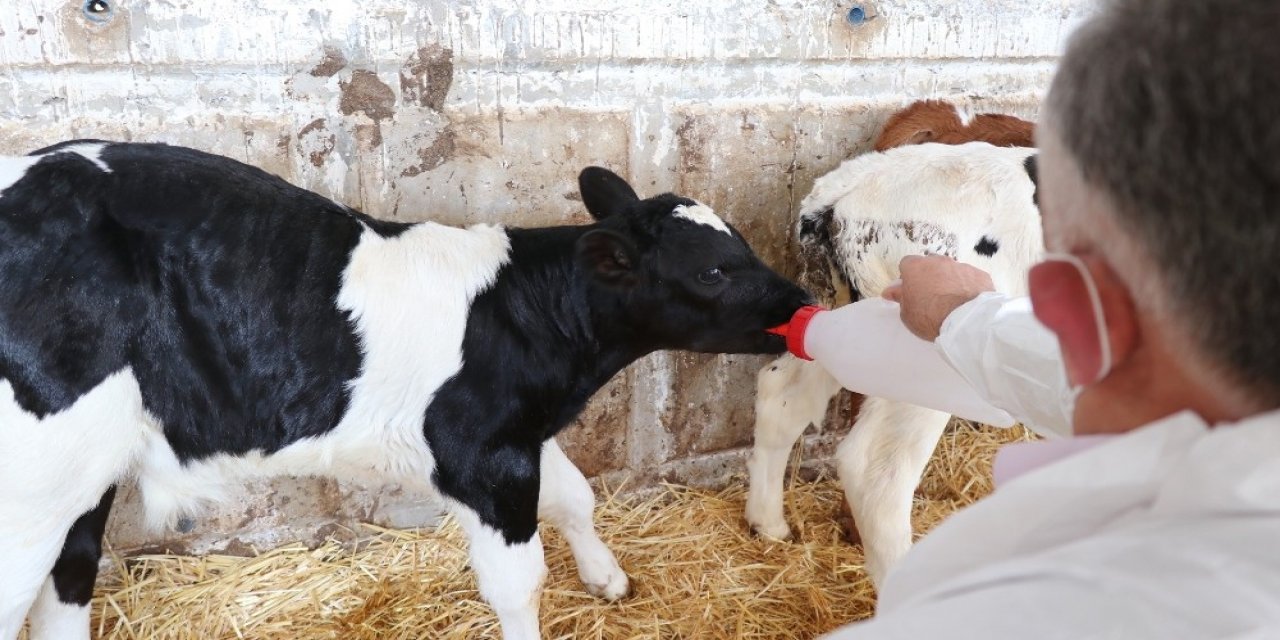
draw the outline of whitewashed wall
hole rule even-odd
[[[162,141],[216,151],[263,167],[299,184],[384,218],[537,225],[587,221],[576,193],[576,173],[587,164],[603,164],[629,176],[642,194],[672,190],[709,202],[741,229],[766,260],[787,273],[796,269],[790,249],[792,214],[815,177],[868,146],[888,112],[917,97],[946,97],[980,108],[1034,116],[1066,34],[1090,9],[1087,0],[890,0],[858,3],[827,0],[540,0],[385,0],[310,2],[287,0],[97,0],[91,10],[82,1],[0,0],[0,153],[19,153],[72,137]],[[658,354],[638,363],[605,388],[563,440],[584,471],[615,484],[627,476],[634,488],[662,479],[715,484],[742,470],[743,447],[749,445],[754,375],[764,358]],[[348,532],[356,520],[408,527],[433,520],[434,505],[391,487],[366,490],[312,478],[252,486],[243,499],[158,538],[139,531],[137,497],[128,490],[118,504],[110,535],[118,549],[163,546],[179,550],[242,549]],[[848,400],[833,408],[831,425],[848,422]],[[823,451],[830,437],[813,436],[806,445]],[[861,22],[846,18],[853,7],[862,10]]]

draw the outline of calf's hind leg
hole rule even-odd
[[[88,605],[97,571],[101,537],[113,492],[110,488],[96,506],[76,519],[45,513],[31,502],[14,501],[7,503],[0,497],[0,634],[0,640],[14,640],[30,609],[31,617],[31,640],[89,638]]]
[[[40,417],[18,402],[11,384],[0,378],[0,581],[0,640],[14,639],[33,603],[53,571],[72,528],[85,531],[109,489],[127,470],[142,443],[144,413],[136,381],[126,372],[114,373],[69,406]],[[51,614],[49,602],[43,601],[33,614],[33,636],[38,638],[45,620],[70,618]],[[87,620],[83,631],[76,633],[82,638],[87,631]],[[104,521],[107,507],[101,507]],[[75,541],[85,534],[77,532]]]
[[[841,442],[836,454],[838,473],[864,547],[867,571],[876,585],[882,585],[886,574],[912,544],[911,512],[914,493],[929,459],[950,418],[948,414],[896,401],[867,397],[850,434]]]
[[[89,640],[89,606],[102,552],[102,539],[116,490],[113,485],[103,495],[98,505],[78,518],[67,535],[60,553],[31,610],[31,640]]]
[[[0,524],[0,572],[3,576],[0,580],[0,640],[14,640],[22,626],[28,610],[35,600],[56,560],[63,541],[63,530],[41,530],[21,529],[11,522]]]

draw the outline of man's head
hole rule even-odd
[[[1118,0],[1074,34],[1053,84],[1040,130],[1041,202],[1048,250],[1081,256],[1097,286],[1115,366],[1108,376],[1094,381],[1085,362],[1098,354],[1090,302],[1068,269],[1033,271],[1032,290],[1038,316],[1058,334],[1074,381],[1088,385],[1077,403],[1076,431],[1123,430],[1181,409],[1195,409],[1211,422],[1235,418],[1280,404],[1280,270],[1274,266],[1280,251],[1280,119],[1280,3],[1263,0]]]

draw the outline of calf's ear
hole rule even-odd
[[[622,235],[612,231],[599,229],[585,233],[576,243],[577,260],[595,280],[609,286],[621,288],[628,288],[635,285],[638,280],[636,272],[638,253],[631,241]]]
[[[579,184],[582,201],[595,220],[601,220],[624,209],[628,205],[639,200],[637,194],[625,180],[608,169],[592,166],[582,169],[579,178]]]

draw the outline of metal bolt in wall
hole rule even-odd
[[[853,26],[860,26],[873,17],[869,13],[863,5],[855,4],[848,11],[845,17],[847,22]]]
[[[82,13],[89,21],[97,23],[105,23],[113,18],[114,10],[109,0],[85,0],[82,6]]]

